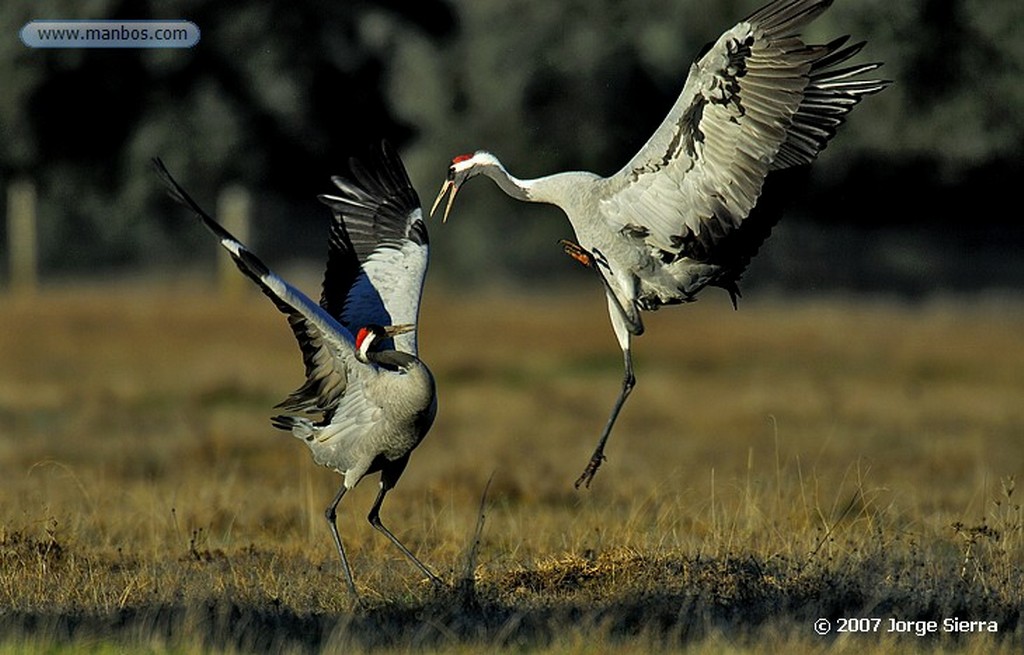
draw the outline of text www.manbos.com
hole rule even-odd
[[[28,23],[21,29],[21,38],[25,45],[35,48],[189,48],[199,42],[199,29],[195,24],[185,20],[159,21],[71,21],[37,20]]]

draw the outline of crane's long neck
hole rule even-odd
[[[371,362],[390,370],[401,370],[408,371],[422,365],[422,362],[416,357],[410,354],[395,350],[379,350],[366,353],[366,359]]]
[[[578,172],[567,172],[531,179],[520,179],[510,174],[501,163],[496,160],[492,164],[482,167],[481,173],[492,179],[507,195],[520,201],[552,204],[566,209],[573,196],[573,192],[595,178],[593,174]]]

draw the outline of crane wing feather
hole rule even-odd
[[[302,292],[272,272],[269,267],[201,208],[173,178],[158,158],[154,163],[158,174],[164,182],[172,198],[193,212],[220,241],[242,273],[252,280],[286,317],[302,352],[306,377],[305,382],[276,407],[287,411],[324,413],[324,420],[328,421],[345,393],[360,383],[359,376],[351,374],[357,370],[353,336],[348,329]]]
[[[725,32],[691,68],[683,89],[663,123],[627,165],[610,179],[601,205],[616,231],[638,235],[666,262],[684,256],[704,261],[722,240],[739,230],[759,199],[765,179],[771,171],[811,162],[825,146],[852,107],[866,95],[881,90],[888,82],[856,79],[860,75],[879,67],[876,63],[836,70],[835,66],[854,56],[864,44],[844,47],[846,36],[825,45],[805,45],[795,33],[829,7],[831,0],[775,0]]]
[[[377,154],[363,161],[350,162],[350,176],[332,178],[340,193],[320,196],[320,200],[330,207],[334,216],[330,232],[328,261],[323,284],[321,304],[327,312],[351,330],[367,324],[393,325],[417,323],[420,299],[429,258],[429,239],[418,197],[400,160],[386,142]],[[414,355],[417,351],[416,330],[394,337],[394,348]]]

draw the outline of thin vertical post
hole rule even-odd
[[[250,233],[250,219],[251,205],[250,196],[247,190],[237,185],[231,185],[222,190],[218,198],[217,215],[223,226],[241,242],[248,244]],[[226,299],[237,299],[242,293],[248,283],[238,271],[228,253],[221,251],[218,261],[218,285],[222,296]]]
[[[9,259],[11,288],[14,293],[22,295],[31,295],[36,292],[38,281],[37,196],[35,184],[27,178],[19,178],[10,183],[7,192],[7,208]]]

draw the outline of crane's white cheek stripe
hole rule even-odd
[[[368,361],[368,353],[370,349],[375,341],[375,337],[371,334],[369,334],[361,340],[358,345],[361,361]]]

